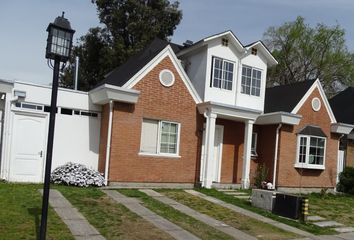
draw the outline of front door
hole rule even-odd
[[[14,116],[13,126],[12,147],[10,169],[10,181],[17,182],[43,182],[44,151],[46,135],[45,133],[46,125],[46,120],[45,116],[40,116],[28,115],[20,113],[15,113]]]
[[[214,144],[214,150],[213,167],[214,171],[212,172],[214,173],[212,178],[213,182],[220,182],[221,169],[222,153],[223,132],[223,126],[219,125],[216,125],[215,129]],[[202,151],[201,158],[201,168],[200,181],[203,181],[205,173],[205,151],[204,153],[205,145],[205,131],[203,131],[203,139],[201,153]]]

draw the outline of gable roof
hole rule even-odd
[[[354,87],[349,87],[343,91],[339,93],[329,100],[329,102],[331,106],[335,116],[338,122],[340,122],[354,125]]]
[[[265,97],[264,113],[277,112],[292,112],[292,111],[311,87],[314,84],[315,80],[310,81],[306,81],[290,84],[266,88]]]
[[[233,32],[230,30],[228,30],[223,32],[212,35],[204,38],[189,46],[182,47],[178,53],[175,53],[179,56],[183,55],[196,49],[207,44],[207,42],[208,42],[217,38],[228,36],[231,41],[238,51],[245,53],[253,46],[259,45],[261,50],[269,62],[270,66],[274,65],[278,63],[269,50],[264,44],[261,40],[257,41],[247,45],[243,45]]]
[[[95,88],[99,86],[104,84],[108,84],[117,86],[121,87],[127,82],[142,68],[149,62],[157,55],[168,45],[170,45],[174,52],[179,52],[182,47],[176,44],[169,43],[168,41],[162,40],[156,37],[148,46],[138,53],[130,58],[125,63],[114,69],[106,75],[104,80],[98,83]]]

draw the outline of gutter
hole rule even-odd
[[[276,131],[275,149],[274,160],[273,177],[273,189],[275,189],[276,175],[277,166],[278,158],[278,154],[279,138],[279,133],[280,129],[282,126],[282,124],[280,123],[277,128]]]
[[[111,141],[112,127],[113,111],[113,107],[114,103],[111,99],[109,102],[109,113],[108,130],[107,135],[106,152],[105,170],[104,177],[105,175],[105,184],[107,187],[108,181],[109,167],[110,161],[110,157]]]

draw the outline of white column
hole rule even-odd
[[[211,188],[215,169],[214,168],[215,164],[214,163],[215,159],[214,158],[214,143],[215,131],[216,119],[217,115],[213,113],[207,111],[206,116],[205,144],[204,151],[205,149],[204,168],[204,178],[202,182],[202,186],[206,188]]]
[[[244,145],[243,164],[243,169],[242,174],[241,187],[244,189],[248,189],[250,185],[250,178],[249,180],[250,172],[251,150],[252,139],[253,125],[254,121],[252,120],[247,120],[245,123],[244,141]]]

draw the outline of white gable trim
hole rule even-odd
[[[180,62],[174,53],[170,45],[168,45],[156,56],[148,63],[142,68],[127,82],[121,87],[130,89],[132,88],[142,79],[155,67],[166,57],[169,56],[174,66],[187,88],[187,89],[197,104],[202,102],[197,92],[193,86],[189,78],[185,72]]]
[[[316,89],[318,89],[325,107],[330,118],[332,124],[337,122],[331,108],[327,98],[325,94],[319,79],[317,79],[306,93],[302,98],[291,112],[293,114],[297,114],[297,113],[313,92]]]
[[[243,46],[233,33],[233,32],[229,30],[229,31],[224,32],[214,35],[211,36],[204,39],[202,40],[205,42],[210,41],[214,39],[222,37],[226,35],[232,36],[231,37],[236,47],[236,49],[237,49],[242,52],[245,50]]]

